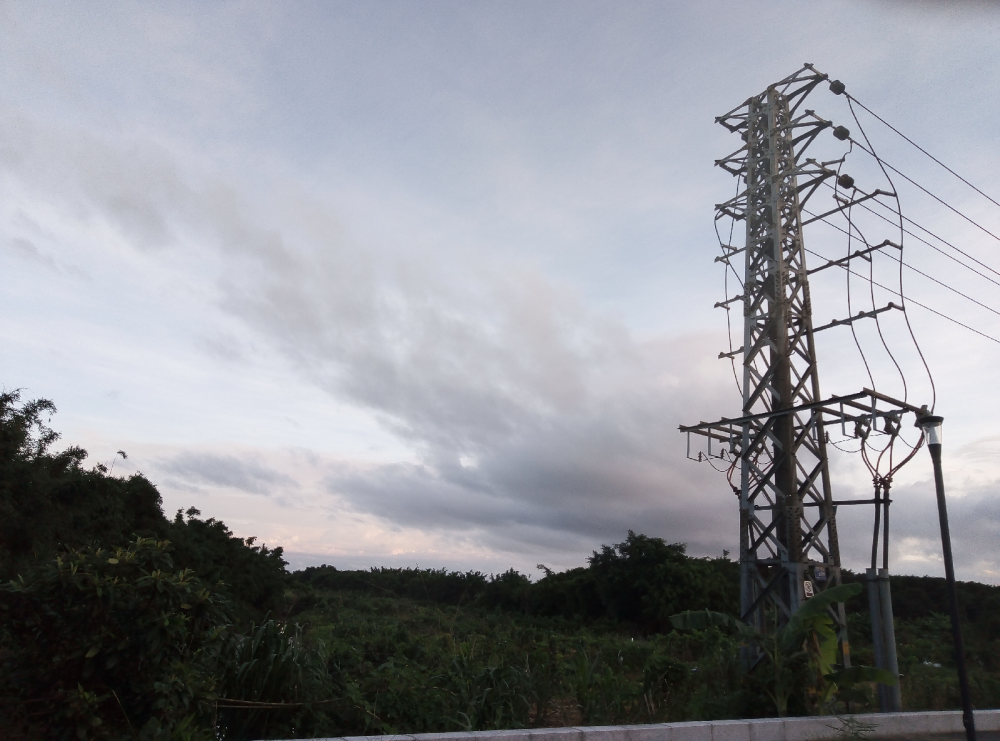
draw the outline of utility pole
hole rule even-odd
[[[916,423],[926,434],[934,471],[940,528],[948,594],[956,664],[958,673],[963,714],[963,722],[966,732],[967,741],[976,741],[976,732],[965,658],[964,643],[960,625],[960,616],[946,502],[941,458],[943,417],[927,415],[918,417]]]
[[[807,271],[802,226],[882,193],[846,200],[820,216],[803,221],[802,206],[828,178],[851,190],[854,180],[823,163],[802,156],[807,147],[827,128],[839,141],[849,138],[849,131],[800,108],[807,95],[828,77],[808,65],[715,120],[744,141],[738,151],[715,163],[738,178],[743,186],[737,197],[717,206],[717,219],[726,216],[745,223],[745,245],[724,245],[720,260],[736,272],[732,261],[742,253],[742,295],[717,305],[726,309],[743,304],[743,348],[719,357],[742,357],[742,408],[740,417],[679,428],[688,434],[689,458],[692,433],[707,438],[707,456],[731,461],[731,476],[739,470],[739,485],[733,484],[740,506],[740,618],[766,634],[785,624],[805,599],[841,583],[841,561],[836,520],[837,504],[872,504],[875,500],[833,500],[827,453],[827,426],[875,431],[878,421],[897,426],[903,412],[920,412],[918,408],[870,390],[822,399],[814,339],[815,333],[900,307],[890,306],[814,328],[808,275],[835,263]],[[831,610],[839,640],[839,663],[851,666],[844,607],[841,603]],[[748,669],[761,657],[752,649],[743,656]],[[831,90],[843,92],[843,85],[834,81]]]

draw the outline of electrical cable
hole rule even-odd
[[[743,282],[729,261],[718,228],[718,217],[714,222],[715,232],[723,253],[725,267],[724,274],[724,282],[725,306],[727,326],[727,335],[729,347],[729,357],[736,386],[742,399],[743,391],[736,369],[732,337],[731,319],[729,304],[728,281],[729,271],[731,270],[744,293],[745,289]],[[736,219],[731,217],[731,225],[728,243],[731,249]],[[740,182],[738,178],[735,197],[738,197],[740,189]]]
[[[875,383],[871,369],[857,335],[853,322],[851,322],[850,327],[854,342],[859,353],[867,373],[873,390],[875,390]],[[853,316],[851,296],[851,276],[849,271],[845,276],[846,282],[846,290],[847,316]],[[847,243],[847,255],[851,255],[852,225],[848,208],[848,230],[845,232],[848,238]],[[835,197],[838,191],[840,171],[843,165],[843,158],[837,170],[838,176],[837,187],[834,188]]]
[[[904,373],[900,365],[886,342],[881,326],[880,318],[878,313],[873,313],[873,317],[880,340],[890,359],[896,368],[901,380],[903,389],[903,397],[904,403],[908,398],[908,387]],[[876,306],[873,281],[874,277],[874,261],[869,259],[869,283],[872,311],[875,312]],[[902,282],[902,274],[900,271],[900,297],[903,293]],[[868,239],[864,240],[866,247],[869,247]],[[850,223],[849,208],[848,210],[848,218]]]
[[[1000,316],[1000,311],[993,308],[964,293],[915,267],[911,264],[903,261],[903,266],[921,276],[966,299],[991,312]],[[838,225],[831,222],[824,218],[819,220],[845,234],[849,233]],[[891,253],[875,252],[892,260],[900,260],[900,258],[894,257]],[[803,212],[811,216],[815,215],[803,208]],[[993,280],[987,277],[987,280]]]
[[[727,323],[727,334],[729,342],[730,361],[735,383],[742,399],[743,391],[736,369],[732,338],[731,321],[731,313],[727,305],[726,315]],[[732,239],[735,228],[736,219],[734,217],[731,221],[731,226],[728,244],[732,246]],[[728,270],[725,273],[725,283],[726,299],[728,302]],[[727,264],[734,274],[736,272],[727,259]],[[737,195],[739,191],[739,181],[737,181]],[[730,468],[735,467],[735,463]],[[743,285],[742,280],[739,284]],[[743,290],[745,295],[745,287]]]
[[[903,216],[903,220],[909,223],[980,266],[1000,277],[1000,272],[970,255],[966,252],[942,238],[908,217]],[[1000,282],[981,273],[975,269],[963,263],[959,260],[931,243],[910,231],[903,229],[904,233],[916,239],[980,276],[999,286]],[[864,204],[855,204],[886,222],[895,225],[891,220]],[[874,202],[888,209],[888,207],[876,199]],[[834,188],[829,183],[823,182],[827,187]]]
[[[985,198],[1000,208],[1000,202],[991,197],[946,165],[917,144],[862,103],[848,93],[845,92],[846,97],[851,100],[918,150]]]
[[[851,220],[851,205],[847,209],[844,213],[848,223],[848,230],[844,230],[838,226],[837,229],[848,236],[848,258],[851,254],[850,247],[853,232],[857,232],[858,238],[865,244],[866,248],[871,249],[871,245],[859,227]],[[872,386],[872,390],[877,390],[867,359],[862,346],[858,340],[853,321],[850,325],[853,337],[869,376]],[[883,345],[897,369],[903,382],[905,396],[906,382],[905,375],[889,349],[887,344],[882,334],[881,327],[877,325],[880,337]],[[867,279],[870,285],[872,304],[872,310],[875,311],[875,302],[872,284],[873,280],[873,266],[869,257],[870,269],[870,275]],[[850,299],[850,280],[851,274],[849,270],[846,276],[847,282],[848,306],[848,317],[853,315]],[[880,453],[878,466],[886,449],[890,449],[890,462],[892,455],[891,449],[895,438],[891,438],[887,444]],[[863,439],[861,448],[859,450],[867,462],[865,446],[867,440],[867,436]],[[834,188],[835,199],[837,196],[838,189]],[[903,444],[912,448],[904,439]],[[877,313],[874,318],[878,319]],[[839,168],[838,166],[838,179],[839,177]],[[902,283],[900,287],[902,290]]]
[[[926,372],[931,386],[932,395],[931,414],[936,406],[936,387],[932,373],[914,332],[905,307],[906,301],[903,290],[902,275],[902,264],[900,264],[899,277],[901,307],[906,325],[912,340]],[[872,154],[890,185],[896,201],[899,220],[900,240],[900,257],[902,258],[904,243],[904,231],[902,210],[897,191],[880,158],[874,153],[874,149],[854,111],[852,102],[848,98],[848,106],[856,123]]]
[[[846,450],[843,448],[841,448],[839,443],[835,441],[829,441],[829,444],[836,448],[838,450],[845,453],[850,454],[856,454],[860,452],[861,448],[857,450]]]
[[[973,219],[957,209],[906,175],[890,164],[886,162],[864,146],[851,139],[852,142],[858,144],[858,147],[873,157],[884,167],[892,170],[919,189],[968,222],[996,240],[1000,242],[1000,236],[985,228]]]
[[[923,304],[911,298],[906,301],[929,311],[938,316],[994,342],[1000,345],[1000,340],[982,332],[924,304]],[[898,292],[876,281],[872,281],[874,285],[902,298]],[[868,278],[852,271],[847,267],[843,265],[836,265],[839,267],[850,272],[857,277],[868,280]],[[807,248],[805,248],[807,252],[821,259],[828,260],[826,257]]]

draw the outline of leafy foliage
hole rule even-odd
[[[643,633],[670,631],[669,616],[686,607],[710,607],[717,610],[736,610],[738,568],[729,558],[703,559],[687,557],[684,544],[668,544],[663,540],[629,531],[626,541],[594,552],[587,567],[560,573],[547,572],[537,583],[512,569],[500,575],[427,569],[374,568],[369,571],[340,571],[331,566],[310,567],[292,577],[303,588],[356,592],[421,600],[448,605],[465,605],[514,611],[540,617],[560,617],[567,620],[594,623],[602,620]]]
[[[880,682],[894,685],[897,679],[886,671],[865,666],[843,667],[836,665],[838,643],[829,609],[834,603],[843,602],[862,591],[860,584],[847,584],[830,588],[806,601],[782,627],[765,634],[729,615],[708,610],[683,612],[670,618],[676,628],[684,630],[702,630],[715,627],[731,630],[747,643],[749,649],[762,652],[767,661],[758,664],[755,669],[760,688],[772,701],[779,716],[787,716],[790,700],[798,695],[801,703],[809,712],[827,712],[843,691],[852,691],[860,682]]]
[[[125,478],[112,476],[101,463],[89,471],[81,466],[88,454],[80,447],[71,447],[59,453],[51,450],[60,436],[46,425],[56,407],[48,400],[21,402],[18,391],[0,393],[0,579],[10,580],[37,561],[47,559],[69,548],[121,546],[137,536],[171,541],[172,559],[176,567],[194,570],[207,583],[225,582],[241,616],[257,617],[281,607],[287,575],[281,549],[254,545],[254,539],[237,538],[221,521],[198,519],[199,511],[193,508],[169,521],[162,512],[162,498],[153,484],[140,473]]]
[[[80,466],[88,453],[75,445],[60,452],[51,451],[60,436],[47,426],[47,418],[56,411],[51,401],[37,400],[20,403],[19,392],[0,392],[0,578],[12,579],[19,570],[35,560],[53,554],[61,547],[78,547],[96,542],[121,544],[133,533],[147,536],[162,535],[160,527],[164,520],[160,507],[160,495],[144,477],[114,478],[97,469],[88,472]]]
[[[318,725],[328,725],[322,702],[330,697],[332,687],[320,646],[319,650],[303,645],[300,629],[291,629],[268,618],[259,625],[253,624],[245,635],[239,634],[230,635],[220,655],[218,695],[221,699],[217,703],[216,731],[224,739],[252,739],[267,738],[276,733],[286,739],[306,734]]]
[[[558,574],[540,565],[545,576],[535,582],[512,569],[500,574],[420,569],[338,570],[328,565],[289,575],[280,548],[269,549],[191,508],[167,519],[156,487],[141,474],[116,478],[102,465],[84,469],[85,450],[53,450],[58,437],[47,425],[55,406],[43,400],[22,403],[17,392],[0,393],[0,579],[11,580],[0,588],[0,733],[9,738],[247,739],[419,732],[753,717],[774,708],[791,714],[835,707],[837,698],[865,703],[867,682],[881,677],[866,667],[838,668],[826,604],[858,589],[848,585],[811,599],[778,636],[762,637],[735,619],[738,567],[727,558],[690,558],[683,546],[629,531],[626,541],[595,550],[586,566]],[[893,577],[904,704],[907,709],[958,707],[958,695],[951,662],[948,618],[931,611],[944,580]],[[999,587],[959,584],[976,701],[980,706],[1000,703]],[[850,616],[855,662],[871,661],[866,615]],[[767,657],[748,678],[741,669],[740,651],[749,641],[761,646]],[[681,631],[670,619],[686,609]]]
[[[209,720],[199,700],[213,692],[213,672],[228,618],[223,598],[186,570],[175,571],[165,542],[140,538],[127,547],[72,550],[29,571],[27,575],[0,587],[4,629],[0,649],[3,667],[0,685],[10,735],[28,730],[35,736],[55,739],[116,738],[129,733],[145,738],[166,738],[178,724]]]
[[[589,559],[598,593],[608,615],[618,620],[638,624],[648,631],[670,630],[670,617],[680,610],[705,608],[733,612],[738,606],[735,599],[738,571],[728,558],[712,559],[697,559],[686,557],[684,544],[668,544],[661,539],[637,534],[630,530],[625,542],[612,546],[604,546]]]

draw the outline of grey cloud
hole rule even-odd
[[[159,462],[157,468],[164,473],[176,478],[189,485],[203,485],[225,487],[255,494],[279,496],[285,491],[298,488],[298,483],[291,477],[258,462],[229,455],[187,452]]]
[[[354,242],[330,214],[329,204],[290,189],[264,208],[256,208],[228,183],[186,180],[167,151],[47,130],[23,121],[7,130],[3,164],[77,209],[89,209],[112,222],[138,249],[175,246],[178,233],[196,233],[200,249],[225,262],[217,281],[221,307],[292,363],[302,378],[369,410],[416,448],[420,463],[335,468],[326,485],[339,501],[397,524],[472,533],[493,548],[586,548],[621,537],[630,528],[691,544],[693,553],[715,553],[737,541],[736,505],[722,477],[685,460],[677,424],[734,412],[736,398],[711,356],[719,349],[712,337],[640,342],[616,322],[596,314],[529,267],[467,250],[441,254],[401,245],[374,247]],[[296,487],[293,478],[243,458],[190,453],[164,462],[161,470],[189,484],[229,487],[261,495]],[[963,527],[962,562],[980,563],[982,543],[995,536],[1000,514],[985,492],[955,503],[955,520]],[[894,531],[934,542],[932,503],[913,495],[914,506],[894,508]],[[843,533],[853,552],[863,553],[865,533]],[[215,352],[239,357],[232,346],[219,346]]]
[[[327,486],[349,505],[398,524],[471,531],[503,551],[528,541],[534,547],[620,538],[631,528],[691,543],[694,551],[715,553],[735,539],[732,505],[723,483],[683,459],[683,441],[675,425],[719,408],[721,373],[701,367],[693,358],[710,358],[715,343],[701,339],[637,342],[619,323],[589,311],[575,297],[525,265],[493,258],[471,249],[444,255],[400,245],[375,249],[348,239],[325,203],[292,190],[273,201],[273,212],[256,210],[231,186],[217,182],[187,183],[163,150],[116,146],[90,137],[44,134],[65,149],[83,151],[69,157],[78,171],[76,184],[56,190],[71,202],[87,204],[113,223],[139,248],[169,245],[177,233],[195,231],[225,259],[226,271],[218,277],[221,307],[290,360],[302,376],[339,397],[365,407],[416,448],[422,463],[333,471]],[[292,481],[247,460],[192,453],[164,463],[163,472],[191,484],[226,486],[258,494]],[[44,160],[47,155],[23,137],[22,156]]]
[[[14,252],[21,257],[45,268],[53,273],[71,275],[76,278],[87,278],[86,274],[76,266],[70,265],[63,265],[50,254],[43,252],[33,241],[20,237],[13,237],[6,241]]]
[[[957,478],[951,482],[946,475],[947,502],[958,578],[1000,582],[1000,554],[996,549],[1000,534],[1000,480],[984,485],[962,486]],[[890,570],[895,573],[910,573],[942,575],[941,544],[936,497],[933,479],[929,478],[906,485],[893,487],[890,511]],[[842,555],[846,566],[855,569],[864,569],[869,565],[872,540],[872,509],[866,506],[840,507],[838,514],[838,526]],[[842,487],[837,494],[862,498],[871,498],[871,489],[851,491],[849,487]],[[908,465],[929,469],[931,464],[924,451]]]
[[[32,242],[26,239],[16,237],[8,240],[9,245],[18,254],[55,272],[59,272],[59,266],[51,256],[42,254]]]

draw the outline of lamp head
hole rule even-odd
[[[929,445],[942,445],[942,431],[943,417],[935,415],[924,415],[917,418],[914,425],[922,429]]]

